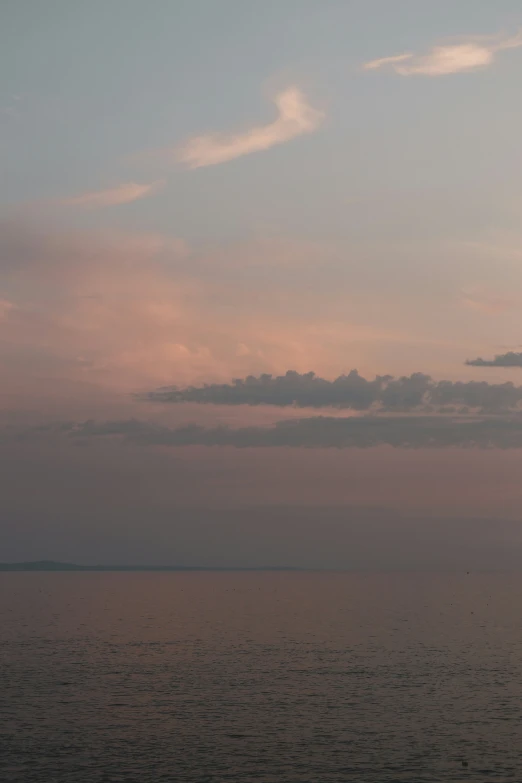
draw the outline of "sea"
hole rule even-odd
[[[158,783],[163,781],[199,783],[412,783],[456,781],[522,781],[522,574],[496,573],[180,572],[162,573],[0,573],[0,782],[11,783]]]

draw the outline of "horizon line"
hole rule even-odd
[[[188,572],[196,573],[201,572],[282,572],[321,573],[464,573],[468,575],[472,573],[518,573],[521,568],[494,568],[474,567],[470,564],[459,567],[426,567],[410,565],[379,567],[367,567],[347,566],[343,567],[309,566],[210,566],[184,565],[84,565],[59,561],[45,560],[32,561],[0,562],[0,573],[17,572],[45,572],[49,573],[74,572]]]

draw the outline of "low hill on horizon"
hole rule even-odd
[[[299,571],[303,569],[288,567],[222,567],[200,566],[146,566],[129,565],[125,566],[119,565],[85,565],[49,560],[40,560],[38,561],[28,561],[9,563],[0,563],[0,571],[29,571],[33,572],[44,571],[48,572],[85,571],[95,572],[110,571]]]

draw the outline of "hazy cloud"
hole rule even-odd
[[[173,403],[190,402],[204,404],[235,405],[269,405],[281,407],[291,406],[316,408],[329,407],[358,410],[367,410],[373,407],[390,411],[409,411],[432,405],[437,409],[452,406],[492,411],[513,410],[522,402],[522,387],[516,387],[511,383],[499,384],[471,381],[467,382],[435,381],[428,375],[416,373],[406,377],[378,376],[372,380],[366,380],[356,370],[331,381],[317,376],[312,372],[301,374],[289,370],[285,375],[276,377],[267,374],[238,379],[229,384],[211,384],[198,387],[192,386],[184,388],[168,387],[159,389],[148,394],[145,399],[158,402]]]
[[[15,309],[15,305],[9,301],[4,299],[0,299],[0,322],[6,320],[9,316],[11,310]]]
[[[196,446],[212,446],[242,448],[272,448],[276,447],[309,448],[365,449],[384,445],[396,448],[483,448],[522,449],[522,416],[478,417],[452,416],[378,416],[367,415],[359,417],[342,418],[330,417],[313,417],[281,421],[269,427],[251,426],[232,428],[228,426],[206,427],[195,423],[173,428],[159,424],[134,419],[118,421],[71,423],[60,423],[17,431],[14,427],[3,429],[3,440],[30,440],[49,437],[66,437],[76,439],[109,438],[117,437],[135,445],[173,447]]]
[[[353,366],[368,366],[373,351],[422,343],[422,337],[408,328],[397,328],[384,316],[381,324],[371,324],[366,310],[344,285],[317,284],[329,277],[322,270],[327,263],[333,271],[345,256],[334,245],[276,238],[210,244],[193,250],[179,238],[154,234],[66,230],[25,219],[0,220],[0,294],[3,328],[0,337],[0,399],[7,388],[23,385],[29,398],[34,394],[35,378],[44,379],[60,394],[66,379],[124,391],[148,390],[174,381],[181,386],[223,381],[262,372],[284,373],[289,366],[305,373],[311,365],[323,376],[332,377],[339,365],[339,357],[348,355]]]
[[[503,37],[477,38],[453,44],[435,46],[427,54],[419,55],[412,53],[405,53],[390,57],[386,57],[370,61],[363,65],[364,70],[375,70],[385,67],[390,67],[398,74],[403,76],[420,75],[436,77],[462,72],[473,71],[492,65],[497,52],[522,46],[522,31],[511,37]]]
[[[113,188],[99,191],[87,192],[61,201],[60,205],[92,209],[129,203],[149,196],[159,191],[166,183],[162,180],[151,183],[145,184],[140,184],[132,182],[122,184]]]
[[[0,224],[0,317],[3,329],[0,338],[0,370],[3,380],[0,396],[11,386],[19,389],[21,384],[29,393],[36,377],[54,378],[63,385],[66,379],[112,386],[122,384],[131,388],[141,385],[139,378],[157,377],[160,384],[167,377],[164,368],[186,357],[182,347],[187,341],[187,322],[190,318],[191,284],[176,277],[162,260],[166,257],[173,265],[185,256],[186,249],[182,241],[151,235],[104,234],[93,237],[87,234],[43,232],[27,223],[7,222]]]
[[[472,286],[462,291],[462,303],[466,308],[491,315],[500,315],[519,306],[516,297],[492,290],[489,290],[482,286]]]
[[[243,133],[228,135],[213,134],[198,136],[191,139],[178,151],[177,158],[191,169],[218,164],[252,153],[268,149],[273,146],[283,143],[303,134],[310,133],[317,129],[324,118],[324,114],[311,106],[303,92],[293,87],[278,94],[274,101],[279,113],[277,119],[268,125],[255,127]]]
[[[510,351],[504,354],[497,355],[491,360],[485,360],[479,357],[479,358],[472,360],[467,360],[466,364],[470,366],[485,367],[503,367],[507,368],[514,367],[522,367],[522,353]]]

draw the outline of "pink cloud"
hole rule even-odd
[[[518,303],[516,297],[509,296],[481,286],[474,286],[462,292],[462,304],[469,309],[485,313],[491,315],[499,315],[513,309],[518,308]]]
[[[396,73],[402,76],[421,75],[433,77],[442,76],[463,72],[469,72],[488,67],[493,63],[496,53],[505,50],[522,47],[522,31],[516,35],[511,37],[490,37],[473,39],[459,43],[434,46],[427,54],[417,55],[410,52],[369,61],[363,65],[363,70],[375,70],[387,67],[391,67]]]
[[[252,128],[242,133],[226,135],[213,134],[197,136],[191,139],[177,151],[177,159],[191,168],[196,168],[220,164],[245,155],[264,150],[291,140],[303,134],[311,133],[317,129],[324,119],[324,114],[311,106],[302,92],[294,86],[278,94],[274,101],[279,113],[277,119],[269,124]]]
[[[11,302],[5,299],[0,299],[0,322],[7,321],[10,311],[14,310],[16,306]]]
[[[419,369],[417,358],[413,367],[397,364],[406,351],[425,353],[426,338],[393,320],[394,309],[379,311],[379,318],[346,286],[320,288],[309,283],[321,279],[325,265],[339,266],[338,250],[325,244],[284,239],[256,240],[192,251],[182,240],[156,235],[92,235],[37,230],[25,221],[0,225],[0,293],[6,305],[0,335],[0,372],[17,394],[25,387],[29,396],[44,384],[50,395],[53,384],[58,396],[66,386],[125,393],[164,385],[212,382],[266,372],[281,374],[291,368],[303,373],[312,369],[325,377],[333,377],[354,367],[367,376],[381,371],[406,372]],[[258,275],[257,267],[271,273]]]
[[[122,184],[106,190],[86,192],[63,200],[58,202],[63,206],[79,207],[89,209],[93,209],[130,203],[145,198],[158,192],[166,183],[162,180],[146,184],[140,184],[132,182]]]

